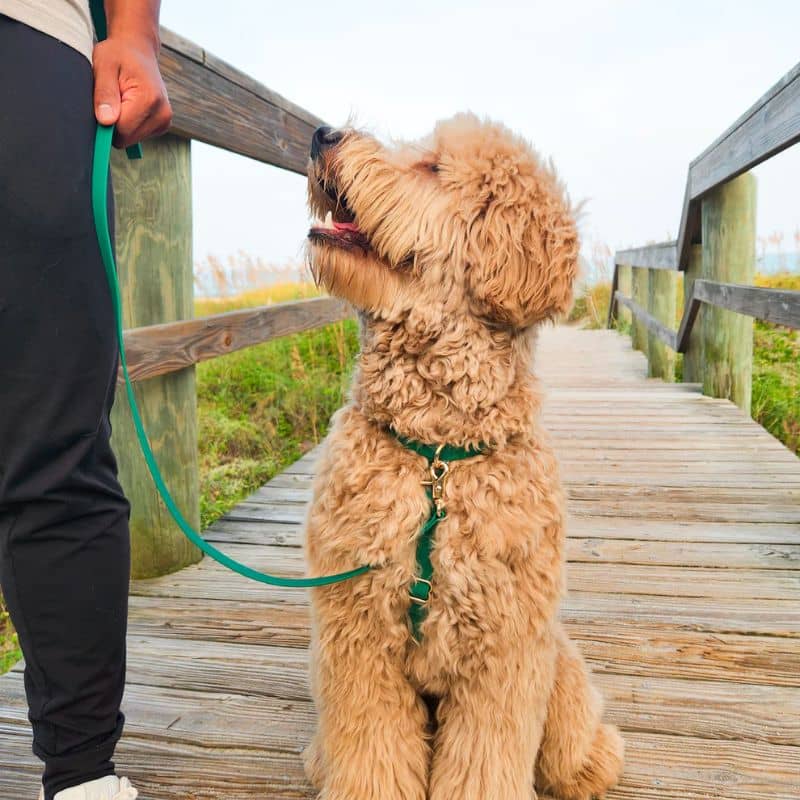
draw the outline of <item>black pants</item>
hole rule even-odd
[[[129,568],[128,506],[118,482],[110,441],[109,413],[113,400],[117,357],[110,298],[94,233],[90,201],[90,178],[94,129],[91,66],[82,55],[49,37],[0,15],[0,583],[26,659],[25,683],[34,735],[34,751],[45,763],[44,780],[47,800],[60,790],[113,773],[112,755],[124,722],[119,710],[123,690]]]

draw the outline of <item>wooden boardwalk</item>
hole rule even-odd
[[[570,501],[569,596],[562,611],[570,633],[580,644],[607,699],[608,716],[626,731],[629,760],[623,785],[610,797],[628,800],[798,800],[800,796],[800,461],[729,402],[702,397],[696,387],[646,380],[644,359],[617,333],[559,328],[543,333],[536,366],[548,389],[545,420],[559,452]],[[118,767],[141,787],[144,800],[242,800],[313,797],[303,778],[300,753],[314,724],[306,678],[307,608],[303,592],[264,588],[241,579],[208,561],[169,577],[136,583],[132,588],[127,731],[118,753]],[[257,567],[294,574],[302,572],[302,523],[315,457],[311,453],[254,494],[208,532],[209,538],[237,557]],[[30,753],[20,672],[0,678],[0,800],[34,800],[38,769]]]

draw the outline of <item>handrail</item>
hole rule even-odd
[[[228,312],[194,319],[127,330],[124,338],[130,376],[133,382],[174,372],[204,361],[277,338],[334,323],[352,316],[352,308],[344,301],[330,297],[319,297]]]
[[[674,331],[662,323],[640,305],[617,290],[614,299],[631,310],[641,322],[665,344],[675,351],[685,353],[689,343],[689,339],[701,303],[711,305],[791,328],[800,329],[800,291],[754,287],[700,279],[695,279],[691,293],[686,304],[678,331]]]
[[[800,62],[774,85],[707,148],[689,164],[679,232],[677,240],[618,252],[616,263],[639,267],[660,268],[685,270],[688,264],[690,247],[697,240],[700,224],[700,202],[707,193],[800,141]]]
[[[198,140],[267,163],[302,174],[306,172],[309,142],[314,129],[323,123],[320,119],[193,43],[162,27],[161,32],[162,45],[160,67],[171,100],[174,116],[170,132],[185,138]]]

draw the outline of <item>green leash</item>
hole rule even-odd
[[[342,573],[320,577],[299,579],[275,576],[251,568],[231,558],[203,539],[185,518],[175,502],[165,483],[147,437],[129,375],[124,345],[122,311],[114,252],[109,229],[107,195],[113,132],[113,126],[98,125],[96,134],[92,178],[92,204],[97,237],[111,295],[120,360],[127,395],[138,441],[148,469],[158,492],[171,516],[185,536],[202,551],[217,562],[243,576],[268,585],[298,588],[318,587],[344,581],[365,574],[371,567],[364,566]]]
[[[295,588],[310,588],[342,582],[366,573],[371,567],[363,566],[340,574],[300,579],[275,576],[253,569],[231,558],[203,539],[185,518],[175,502],[163,478],[146,434],[129,375],[124,345],[122,310],[114,251],[110,234],[108,215],[108,186],[114,126],[97,125],[92,176],[92,205],[97,238],[112,299],[120,361],[127,395],[138,441],[148,469],[158,492],[170,514],[184,535],[204,553],[222,565],[245,577],[267,585]],[[106,16],[102,0],[91,0],[91,11],[98,41],[105,39],[107,34]],[[138,144],[126,149],[129,158],[141,158],[141,148]]]

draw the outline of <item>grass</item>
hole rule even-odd
[[[206,527],[242,499],[321,441],[327,432],[330,416],[345,400],[350,371],[358,348],[356,322],[345,321],[326,327],[279,339],[200,364],[197,371],[201,506],[201,524]],[[311,284],[282,284],[228,298],[196,301],[197,316],[265,304],[316,296],[320,292]]]
[[[800,455],[800,331],[756,321],[754,328],[754,351],[752,397],[752,416],[770,432],[796,454]],[[800,290],[800,275],[780,275],[776,276],[759,276],[756,281],[757,285],[788,289]]]
[[[752,393],[752,417],[800,457],[800,331],[787,328],[756,320],[754,326],[754,347]],[[580,322],[590,328],[604,328],[610,293],[610,282],[581,288],[569,318],[573,322]],[[758,275],[755,282],[757,286],[800,290],[800,275],[785,274],[768,276]],[[682,359],[679,355],[676,364],[676,379],[681,380]],[[678,291],[678,320],[682,314],[683,293]]]
[[[0,674],[3,674],[13,667],[21,658],[21,652],[19,648],[17,636],[12,627],[8,613],[5,609],[1,594],[0,596]]]
[[[322,328],[279,339],[200,364],[197,369],[201,507],[201,520],[204,528],[323,439],[327,431],[331,415],[345,401],[352,364],[358,349],[356,322],[345,321]],[[243,293],[231,298],[197,300],[195,315],[199,316],[319,295],[313,284],[286,284]],[[9,669],[21,658],[17,640],[0,596],[0,675]]]

